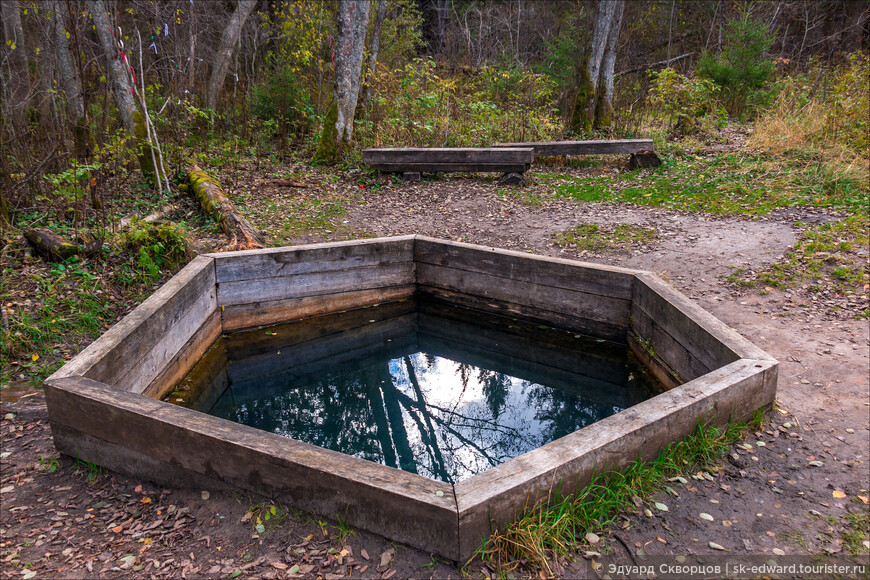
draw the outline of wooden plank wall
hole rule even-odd
[[[84,376],[133,393],[145,393],[151,396],[161,396],[165,389],[182,378],[205,352],[220,333],[220,319],[217,308],[213,259],[200,255],[139,306],[50,378]]]
[[[632,297],[633,271],[605,266],[588,267],[573,261],[537,256],[504,250],[492,249],[417,236],[415,251],[418,292],[465,306],[525,317],[553,326],[562,326],[586,335],[625,343]]]
[[[652,274],[643,272],[637,274],[631,309],[631,327],[629,343],[637,355],[648,365],[659,380],[669,388],[694,379],[742,358],[758,360],[774,360],[769,355],[742,337],[736,332]]]
[[[298,247],[268,249],[251,252],[230,252],[210,255],[216,263],[217,299],[222,316],[223,331],[230,331],[345,310],[413,296],[415,288],[415,267],[413,258],[414,236],[403,236],[395,238],[320,244]]]

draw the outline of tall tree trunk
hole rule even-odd
[[[136,141],[139,151],[139,162],[141,171],[148,181],[153,181],[156,172],[153,149],[148,139],[145,118],[137,106],[131,82],[131,76],[128,72],[129,64],[122,59],[127,58],[114,38],[115,30],[114,25],[103,0],[89,0],[88,5],[107,63],[107,67],[111,80],[114,99],[125,129]]]
[[[21,21],[20,7],[18,0],[1,0],[0,5],[0,17],[2,17],[2,25],[4,46],[8,52],[10,72],[9,76],[4,75],[4,83],[8,83],[7,88],[9,92],[13,123],[15,127],[22,127],[24,119],[24,112],[28,103],[30,87],[30,74],[23,27]]]
[[[76,153],[78,157],[87,157],[88,134],[85,116],[85,105],[81,82],[78,72],[78,68],[71,57],[68,40],[68,28],[69,16],[65,2],[58,0],[48,0],[46,7],[50,12],[52,37],[54,45],[54,52],[63,91],[65,95],[68,114],[74,129]]]
[[[595,112],[595,127],[610,127],[612,123],[615,63],[618,50],[618,41],[624,9],[625,0],[617,0],[613,18],[609,32],[601,69],[601,80]]]
[[[368,72],[366,78],[366,88],[362,106],[363,111],[367,108],[370,101],[377,64],[381,31],[386,11],[386,0],[379,0],[375,24],[372,35],[369,65]]]
[[[258,0],[239,0],[236,8],[224,30],[212,64],[211,74],[206,91],[205,100],[206,107],[213,112],[216,110],[218,94],[223,86],[235,48],[239,41],[244,24],[256,5]]]
[[[591,131],[595,118],[595,111],[600,81],[602,62],[618,4],[624,3],[624,0],[600,0],[598,12],[595,21],[592,40],[588,58],[584,61],[581,69],[578,90],[571,119],[570,126],[573,131],[580,133]]]
[[[359,94],[365,37],[368,21],[369,1],[340,0],[337,20],[338,28],[335,57],[334,101],[326,116],[323,132],[315,159],[322,161],[333,162],[338,159],[344,146],[352,140],[354,114]]]

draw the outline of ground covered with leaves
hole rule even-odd
[[[5,576],[29,578],[152,577],[416,577],[592,575],[591,563],[619,556],[633,562],[650,555],[681,555],[700,560],[712,554],[810,555],[824,562],[847,556],[867,559],[870,434],[870,358],[867,184],[828,181],[816,166],[744,147],[745,134],[710,146],[662,151],[665,163],[657,169],[626,171],[624,159],[550,160],[533,168],[528,188],[499,188],[493,175],[446,175],[410,184],[354,166],[342,169],[313,167],[304,162],[241,162],[229,167],[212,167],[237,204],[273,245],[416,233],[486,245],[651,270],[781,361],[777,406],[762,423],[721,444],[721,451],[681,473],[666,471],[642,494],[622,496],[617,510],[571,520],[573,541],[562,546],[544,542],[536,554],[490,545],[474,561],[458,567],[397,543],[234,490],[160,488],[57,454],[52,445],[39,382],[147,296],[181,264],[156,263],[175,238],[147,242],[136,247],[108,246],[99,258],[52,265],[27,255],[23,240],[7,237],[2,256],[4,367],[0,505],[0,565]],[[161,220],[181,226],[188,255],[220,247],[220,232],[187,197],[181,195],[135,209],[141,217],[156,207],[170,206]],[[501,533],[528,534],[533,524]]]

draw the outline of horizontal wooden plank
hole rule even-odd
[[[768,354],[750,342],[679,292],[651,273],[638,274],[632,302],[708,368],[717,368],[741,358],[765,360],[774,360]]]
[[[632,298],[634,275],[641,271],[536,255],[451,241],[418,236],[416,241],[414,255],[417,262],[451,267],[534,284],[538,284],[628,300]]]
[[[226,306],[222,311],[223,329],[227,332],[242,329],[275,324],[291,320],[316,316],[398,300],[406,299],[412,296],[416,289],[416,284],[405,284],[380,288],[347,292],[338,292],[303,298],[293,298],[281,300],[273,300]]]
[[[213,259],[202,256],[198,256],[135,309],[55,373],[52,377],[57,378],[85,375],[96,380],[111,383],[146,354],[161,338],[166,331],[184,317],[189,309],[199,302],[203,296],[214,292],[215,281]]]
[[[212,311],[200,328],[196,330],[187,342],[146,387],[142,392],[145,396],[160,399],[185,377],[211,347],[220,336],[221,331],[220,314],[216,309]]]
[[[374,307],[356,308],[321,316],[307,317],[272,326],[265,330],[260,328],[237,332],[228,335],[226,348],[228,360],[239,360],[279,350],[285,350],[294,345],[349,331],[416,312],[416,301],[412,298],[387,302]]]
[[[435,287],[420,285],[418,289],[418,294],[428,297],[446,301],[468,308],[491,312],[496,314],[521,318],[544,325],[567,329],[594,338],[599,338],[624,344],[628,327],[624,324],[612,324],[559,312],[489,298]]]
[[[757,409],[771,404],[775,393],[775,361],[740,360],[621,412],[459,483],[454,486],[459,512],[460,554],[470,553],[488,536],[491,530],[522,515],[523,510],[537,503],[554,499],[557,493],[572,494],[589,483],[593,474],[621,466],[640,457],[649,461],[666,445],[689,434],[701,417],[720,425],[732,418],[739,420],[747,418]]]
[[[415,266],[413,262],[399,262],[388,264],[331,271],[310,273],[287,277],[232,281],[218,284],[218,305],[223,306],[246,304],[356,291],[410,284],[415,282]]]
[[[631,333],[637,336],[641,346],[656,358],[658,358],[676,373],[677,383],[681,384],[699,377],[713,369],[708,366],[669,334],[659,325],[652,320],[639,306],[633,304],[631,318],[632,324]]]
[[[216,279],[218,283],[265,278],[280,277],[317,272],[348,269],[357,267],[399,262],[407,262],[413,260],[414,235],[391,238],[383,238],[345,242],[336,242],[248,251],[210,254],[215,258]]]
[[[483,297],[494,300],[528,306],[627,328],[630,304],[628,300],[578,291],[532,282],[420,262],[417,266],[417,279],[418,285],[445,289]]]
[[[531,164],[534,159],[534,147],[522,147],[520,148],[389,148],[369,149],[363,150],[363,161],[370,165],[393,164],[422,164],[445,163],[498,164],[503,163],[512,164]]]
[[[595,140],[573,141],[530,142],[516,143],[499,143],[492,146],[497,148],[534,147],[535,157],[546,156],[585,155],[606,154],[629,154],[644,151],[653,151],[653,139],[622,139],[620,140]]]
[[[151,462],[150,479],[160,481],[162,465],[168,465],[212,478],[286,502],[300,509],[334,518],[339,517],[348,524],[383,535],[454,560],[458,559],[455,499],[449,484],[341,454],[190,410],[126,392],[83,378],[58,379],[45,390],[51,423],[148,457]],[[95,459],[93,448],[68,440],[60,443],[66,452],[87,461]],[[125,471],[124,464],[118,461],[115,468]]]
[[[372,169],[390,173],[453,172],[508,172],[524,173],[530,169],[531,164],[510,162],[475,163],[467,162],[433,162],[431,163],[373,163],[369,164]]]
[[[161,335],[152,339],[151,348],[137,361],[120,366],[111,379],[102,382],[136,393],[141,393],[158,377],[188,342],[199,330],[203,330],[203,325],[210,320],[218,324],[215,291],[213,286],[202,294],[179,319],[165,329]],[[206,340],[198,348],[202,353],[210,346],[219,331],[217,325],[205,330],[210,331],[211,337],[204,335],[200,338]],[[107,356],[114,358],[114,351]]]

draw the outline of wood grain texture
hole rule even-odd
[[[653,151],[654,145],[652,139],[623,139],[621,140],[596,140],[574,141],[531,142],[517,143],[499,143],[492,146],[497,148],[504,147],[510,148],[521,147],[533,147],[536,157],[545,156],[587,155],[602,154],[629,154],[644,151]]]
[[[347,292],[341,292],[301,298],[293,298],[281,300],[273,300],[225,306],[222,310],[222,322],[224,331],[228,332],[242,329],[275,324],[297,319],[316,316],[398,300],[406,299],[412,296],[416,289],[416,284],[401,284],[395,286]]]
[[[455,485],[459,514],[460,554],[471,553],[489,534],[491,527],[517,519],[526,507],[552,497],[552,492],[573,493],[589,483],[592,473],[610,469],[639,458],[651,459],[667,444],[688,434],[701,418],[707,418],[720,426],[731,418],[744,419],[757,409],[772,403],[775,389],[770,390],[771,370],[775,376],[776,363],[771,361],[740,360],[562,438]]]
[[[55,373],[49,378],[60,378],[68,376],[86,376],[105,382],[113,382],[129,367],[139,361],[160,339],[165,331],[178,322],[197,301],[213,290],[215,284],[213,259],[200,255],[190,263],[135,309]]]
[[[653,274],[640,272],[637,276],[637,282],[632,302],[708,368],[717,368],[741,358],[768,360],[775,360],[771,356],[741,336],[739,334]]]
[[[422,164],[443,163],[526,164],[532,163],[534,159],[534,148],[530,146],[524,147],[500,148],[371,148],[363,151],[363,161],[368,164],[387,164],[410,163]]]
[[[630,305],[628,300],[593,294],[531,282],[454,268],[423,263],[417,263],[417,285],[444,289],[478,296],[493,300],[517,304],[627,328]]]
[[[198,328],[172,359],[157,373],[155,377],[141,392],[145,395],[156,399],[160,399],[190,372],[200,359],[209,349],[220,336],[221,331],[220,314],[217,310],[213,310],[199,329]]]
[[[443,266],[498,276],[515,280],[628,300],[632,298],[635,270],[587,263],[457,242],[417,236],[413,257],[417,262]]]
[[[191,472],[285,501],[298,508],[333,518],[339,516],[350,525],[369,530],[454,560],[459,558],[457,551],[456,505],[450,485],[275,435],[127,392],[85,378],[69,378],[52,381],[45,390],[53,424],[150,458],[152,471],[166,464]],[[92,460],[93,448],[62,436],[61,447],[69,454],[76,454],[84,460]],[[160,471],[154,471],[148,478],[160,479]],[[124,472],[123,462],[117,461],[117,468]]]
[[[324,243],[241,252],[232,252],[209,254],[215,261],[216,281],[220,283],[263,278],[282,277],[318,272],[348,269],[390,263],[413,261],[414,236],[400,236],[393,238],[381,238],[348,242]]]
[[[648,349],[646,344],[640,340],[633,332],[629,332],[627,338],[630,349],[645,367],[665,389],[669,390],[678,386],[684,382],[678,373],[653,352]]]
[[[622,323],[613,324],[525,305],[429,286],[420,285],[417,290],[419,295],[446,301],[468,308],[476,309],[506,316],[520,317],[532,322],[565,329],[594,338],[599,338],[625,344],[627,325]]]
[[[409,261],[371,266],[302,274],[286,277],[274,277],[219,283],[217,299],[220,306],[266,302],[365,290],[410,284],[415,283],[415,270],[414,263]]]
[[[667,367],[676,373],[677,384],[681,384],[704,375],[712,369],[676,340],[642,310],[633,303],[631,311],[631,333],[637,336],[644,350],[651,350],[655,358],[660,359]],[[709,336],[707,340],[717,340],[713,337]]]
[[[530,169],[532,163],[519,163],[493,162],[489,163],[477,162],[432,162],[428,163],[416,162],[401,162],[397,163],[386,162],[369,164],[370,168],[389,173],[401,173],[408,176],[407,181],[417,181],[417,174],[424,172],[499,172],[524,173]]]

